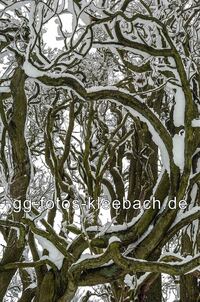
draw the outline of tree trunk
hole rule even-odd
[[[198,297],[199,299],[200,290],[198,286],[198,279],[194,276],[190,274],[186,274],[188,275],[184,275],[180,276],[180,302],[195,302],[199,301]],[[182,248],[181,251],[184,256],[192,255],[193,245],[192,246],[192,241],[188,234],[186,233],[185,232],[182,236],[181,247]]]
[[[180,302],[195,302],[200,301],[199,298],[200,289],[198,286],[198,279],[190,274],[189,275],[181,276],[180,279]]]
[[[160,274],[156,280],[154,282],[150,288],[147,294],[146,302],[161,302],[162,300],[162,289],[161,274]]]
[[[9,122],[8,127],[8,132],[12,149],[12,154],[13,162],[12,162],[14,169],[12,179],[10,179],[10,197],[13,199],[17,199],[23,202],[26,198],[26,193],[29,185],[30,177],[30,164],[27,146],[26,141],[24,135],[26,119],[27,109],[27,102],[24,87],[26,77],[24,71],[18,67],[15,72],[11,81],[11,92],[13,99],[13,109],[12,116]],[[23,243],[18,239],[16,230],[11,229],[8,235],[7,240],[7,246],[4,253],[3,258],[1,262],[2,265],[7,263],[18,262],[21,258],[24,247],[24,241]],[[15,269],[13,270],[4,271],[0,273],[0,301],[2,301],[12,278],[16,271]],[[20,213],[13,212],[12,216],[14,221],[19,221],[23,215],[23,211],[19,212]]]

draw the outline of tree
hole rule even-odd
[[[199,252],[199,187],[200,175],[199,160],[200,156],[199,115],[200,106],[199,23],[199,6],[197,1],[117,1],[107,0],[83,1],[73,0],[13,1],[0,1],[1,18],[0,44],[2,76],[0,82],[1,146],[1,211],[0,228],[4,241],[0,271],[0,301],[73,301],[77,299],[84,301],[153,301],[161,301],[161,274],[181,277],[180,301],[197,301],[199,294],[198,282],[200,257]],[[51,23],[57,31],[57,44],[54,49],[48,47],[46,36]],[[82,292],[84,286],[91,288]]]

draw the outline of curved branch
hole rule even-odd
[[[148,128],[152,135],[155,142],[161,150],[161,153],[163,153],[163,157],[167,158],[166,162],[166,167],[169,173],[169,166],[171,165],[172,170],[174,166],[173,162],[169,164],[169,157],[173,161],[172,144],[172,140],[167,130],[156,115],[145,103],[141,101],[136,98],[135,94],[128,93],[126,90],[119,89],[115,87],[100,87],[97,89],[86,89],[81,82],[74,77],[69,75],[63,76],[51,75],[47,75],[39,76],[35,78],[47,86],[56,87],[65,87],[71,89],[83,99],[86,100],[94,101],[106,99],[112,100],[123,105],[129,109],[133,115],[138,117],[147,124]]]
[[[57,267],[56,266],[53,262],[48,259],[43,259],[38,261],[32,262],[15,262],[2,265],[0,265],[0,271],[9,270],[17,269],[28,268],[35,268],[41,266],[43,266],[45,264],[50,265],[54,271],[57,271]]]
[[[163,262],[149,261],[135,259],[127,257],[126,257],[121,254],[119,249],[121,244],[118,242],[114,242],[110,248],[112,257],[113,260],[116,264],[127,272],[144,272],[165,273],[171,275],[180,275],[185,274],[196,268],[200,265],[200,254],[199,254],[195,257],[187,261],[182,261],[182,263],[173,262],[167,263]],[[180,261],[183,260],[177,257],[170,257],[170,261],[175,260]],[[169,259],[169,257],[163,257],[162,260],[165,261]]]

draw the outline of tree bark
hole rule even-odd
[[[10,187],[9,185],[11,199],[17,199],[23,202],[26,198],[26,193],[29,185],[30,177],[30,164],[27,146],[24,133],[25,129],[26,118],[27,112],[27,102],[26,95],[24,90],[24,86],[26,77],[24,71],[18,67],[15,72],[11,81],[11,92],[13,99],[13,110],[11,118],[8,125],[8,132],[10,140],[12,151],[12,156],[13,162],[12,162],[14,169],[12,179],[10,179]],[[7,241],[7,246],[5,250],[1,264],[6,264],[12,262],[18,262],[21,258],[24,247],[24,243],[20,243],[17,234],[16,230],[11,229],[8,236]],[[16,271],[15,269],[11,270],[0,272],[0,301],[2,301],[12,278]],[[20,213],[13,212],[12,217],[14,221],[19,221],[23,215],[23,211],[19,212]]]
[[[188,275],[184,275],[180,276],[180,302],[186,302],[190,301],[191,302],[195,302],[199,301],[200,295],[200,289],[198,285],[198,279],[194,276],[190,274],[186,274]],[[181,251],[184,256],[192,255],[193,245],[192,246],[192,241],[188,234],[186,233],[185,232],[182,236],[181,245],[182,243],[182,249]]]

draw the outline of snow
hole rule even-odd
[[[88,232],[95,232],[99,231],[100,233],[102,232],[104,234],[109,233],[113,233],[117,232],[124,231],[130,228],[139,220],[143,213],[142,210],[141,212],[137,217],[133,217],[133,218],[130,223],[129,221],[128,223],[125,222],[121,225],[114,225],[109,227],[111,228],[107,229],[106,227],[106,233],[105,230],[105,225],[101,227],[93,226],[88,227],[86,230]],[[99,233],[98,233],[96,237],[99,237]]]
[[[132,96],[138,95],[136,94],[138,93],[134,93],[134,94],[129,92],[125,89],[119,88],[114,86],[110,86],[108,85],[106,86],[95,86],[87,89],[87,91],[89,94],[94,92],[98,92],[104,90],[118,91],[129,95]]]
[[[111,244],[115,242],[121,242],[121,241],[118,237],[114,236],[112,236],[109,240],[109,244]]]
[[[93,259],[97,258],[103,254],[94,255],[88,254],[90,253],[84,253],[86,254],[82,254],[78,260],[74,263],[73,264],[72,266],[76,265],[84,261],[85,260]]]
[[[193,119],[192,122],[192,127],[200,127],[200,119]]]
[[[27,61],[25,61],[23,65],[23,70],[25,71],[26,75],[32,78],[35,78],[44,76],[44,72],[43,72],[39,70],[29,62]]]
[[[30,284],[26,289],[33,289],[37,287],[37,284],[34,282]]]
[[[7,42],[6,38],[2,35],[0,35],[0,41],[3,42]]]
[[[145,280],[145,279],[149,277],[150,273],[148,272],[142,275],[142,276],[137,279],[137,286],[139,287]]]
[[[0,86],[0,93],[9,93],[10,92],[10,88],[6,86]]]
[[[172,84],[172,82],[168,82],[166,85],[166,88],[173,93],[175,98],[174,103],[173,119],[175,127],[179,127],[184,125],[185,121],[185,96],[182,87],[180,87],[181,85],[180,77],[177,71],[178,70],[173,69],[173,73],[175,76],[175,81],[177,81],[177,86],[176,84]],[[167,70],[171,70],[168,66]],[[172,64],[174,63],[172,62],[171,62]]]
[[[185,148],[184,145],[185,139],[185,135],[184,133],[182,134],[175,134],[173,138],[173,158],[175,165],[179,167],[180,171],[183,172],[184,167],[184,163],[185,159],[184,158],[184,152]]]
[[[126,274],[124,279],[124,283],[131,289],[132,289],[136,288],[134,286],[134,276],[132,276],[128,274]]]
[[[48,258],[50,260],[56,265],[58,269],[61,269],[63,262],[64,256],[54,245],[54,244],[45,238],[40,236],[36,234],[34,234],[35,237],[39,243],[42,247],[44,249],[48,250],[49,253]]]
[[[174,124],[176,127],[180,127],[180,126],[184,125],[185,119],[185,97],[182,88],[178,87],[176,92],[175,99],[175,103],[174,110],[173,114]]]
[[[101,266],[101,267],[105,267],[110,266],[114,264],[113,260],[109,260],[109,261],[102,265]]]

